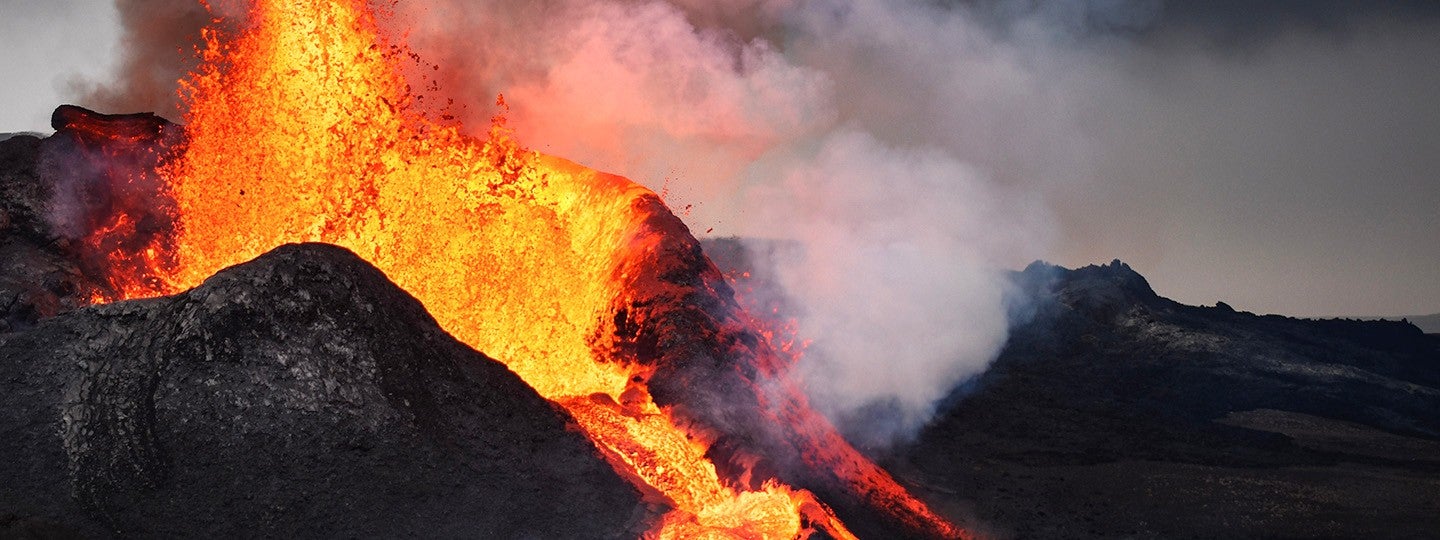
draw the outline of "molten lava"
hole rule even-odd
[[[222,268],[251,259],[285,242],[317,241],[343,245],[371,262],[417,298],[455,337],[505,363],[541,394],[566,408],[616,469],[672,508],[646,536],[664,538],[724,537],[793,538],[813,529],[841,538],[853,535],[812,493],[782,484],[783,475],[757,468],[753,454],[781,446],[799,453],[794,461],[832,491],[851,492],[848,505],[875,505],[913,534],[957,537],[960,533],[839,439],[788,384],[775,396],[750,388],[751,422],[778,422],[784,434],[755,444],[729,435],[711,410],[686,403],[676,388],[697,383],[693,359],[674,360],[677,348],[655,333],[681,320],[655,311],[656,300],[672,293],[650,261],[675,246],[655,240],[680,225],[651,191],[628,180],[524,150],[513,141],[499,117],[484,142],[462,135],[459,126],[436,124],[420,114],[400,68],[404,51],[383,39],[362,0],[255,0],[246,29],[231,41],[209,29],[202,67],[186,84],[190,109],[183,155],[159,165],[174,205],[175,233],[144,246],[120,246],[109,251],[141,262],[145,269],[119,268],[137,279],[111,280],[124,297],[148,296],[190,288]],[[746,383],[783,373],[785,361],[739,316],[725,315],[726,330],[707,331],[704,336],[737,336],[753,366],[728,367]],[[692,284],[715,298],[730,298],[723,280],[682,231],[703,278]]]

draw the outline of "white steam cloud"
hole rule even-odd
[[[865,132],[842,130],[826,136],[815,155],[793,156],[777,170],[751,170],[752,183],[746,190],[755,221],[801,244],[797,250],[781,250],[769,261],[791,301],[799,306],[802,335],[814,340],[801,367],[813,402],[858,444],[880,448],[912,434],[932,416],[934,405],[962,380],[983,371],[1003,344],[1007,330],[1005,295],[1007,281],[997,273],[997,262],[1017,246],[1043,245],[1048,220],[1033,200],[991,182],[985,175],[935,148],[892,148]]]

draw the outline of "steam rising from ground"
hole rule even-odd
[[[1290,270],[1265,267],[1299,259],[1314,263],[1316,283],[1358,283],[1384,269],[1365,260],[1324,257],[1325,253],[1361,252],[1417,284],[1440,262],[1440,249],[1410,249],[1440,237],[1440,227],[1426,208],[1440,207],[1440,190],[1421,188],[1440,167],[1440,111],[1431,104],[1440,79],[1429,52],[1440,50],[1440,35],[1427,20],[1398,24],[1377,17],[1322,31],[1288,21],[1211,42],[1203,28],[1164,19],[1205,8],[1143,0],[1096,0],[1092,2],[808,0],[585,0],[473,1],[394,2],[393,27],[425,60],[411,67],[430,89],[428,101],[484,104],[504,92],[519,138],[538,150],[629,176],[663,193],[696,233],[796,240],[802,248],[777,255],[774,271],[801,312],[803,333],[815,340],[803,366],[818,406],[863,443],[880,445],[914,431],[951,387],[983,370],[1005,339],[1006,309],[999,270],[1043,257],[1072,264],[1122,257],[1148,274],[1157,287],[1191,303],[1214,302],[1221,293],[1276,299],[1277,279],[1291,284]],[[187,32],[152,32],[142,1],[119,1],[132,41],[128,63],[112,103],[145,103],[150,76],[176,66],[154,51],[186,47]],[[1308,314],[1348,301],[1355,313],[1376,291],[1329,285],[1332,304],[1292,304],[1291,313]],[[1364,219],[1395,210],[1402,223],[1381,243]],[[460,106],[468,126],[484,130],[490,109]],[[1417,296],[1440,305],[1440,285]],[[1318,297],[1281,289],[1295,303]]]

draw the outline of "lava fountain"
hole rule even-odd
[[[784,376],[791,359],[772,348],[681,222],[647,189],[628,180],[522,149],[497,116],[486,141],[463,136],[458,125],[437,123],[422,115],[401,68],[407,53],[381,36],[363,0],[255,0],[245,29],[232,37],[207,29],[201,67],[183,84],[189,106],[184,139],[170,159],[156,161],[176,227],[142,246],[112,240],[129,229],[105,230],[91,243],[113,262],[110,300],[170,293],[192,287],[224,267],[247,261],[283,243],[307,241],[342,245],[371,262],[419,300],[454,337],[503,362],[544,396],[567,410],[614,467],[668,510],[646,537],[796,538],[814,531],[841,538],[854,536],[837,515],[873,531],[926,538],[963,536],[836,435]]]

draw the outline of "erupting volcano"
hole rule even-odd
[[[835,434],[786,375],[793,358],[772,344],[760,324],[737,305],[733,292],[684,226],[653,192],[628,180],[522,148],[498,115],[485,141],[464,136],[459,127],[426,116],[402,69],[412,56],[382,36],[363,0],[257,0],[238,36],[208,29],[202,67],[184,84],[189,109],[182,135],[151,118],[105,118],[62,109],[56,126],[116,166],[120,193],[145,192],[141,206],[121,195],[84,243],[104,284],[94,298],[105,301],[173,294],[196,286],[216,272],[291,242],[325,242],[351,249],[421,301],[443,328],[468,345],[505,363],[543,396],[566,409],[615,469],[668,511],[652,525],[648,538],[794,538],[817,532],[839,538],[876,534],[924,537],[964,536]]]

